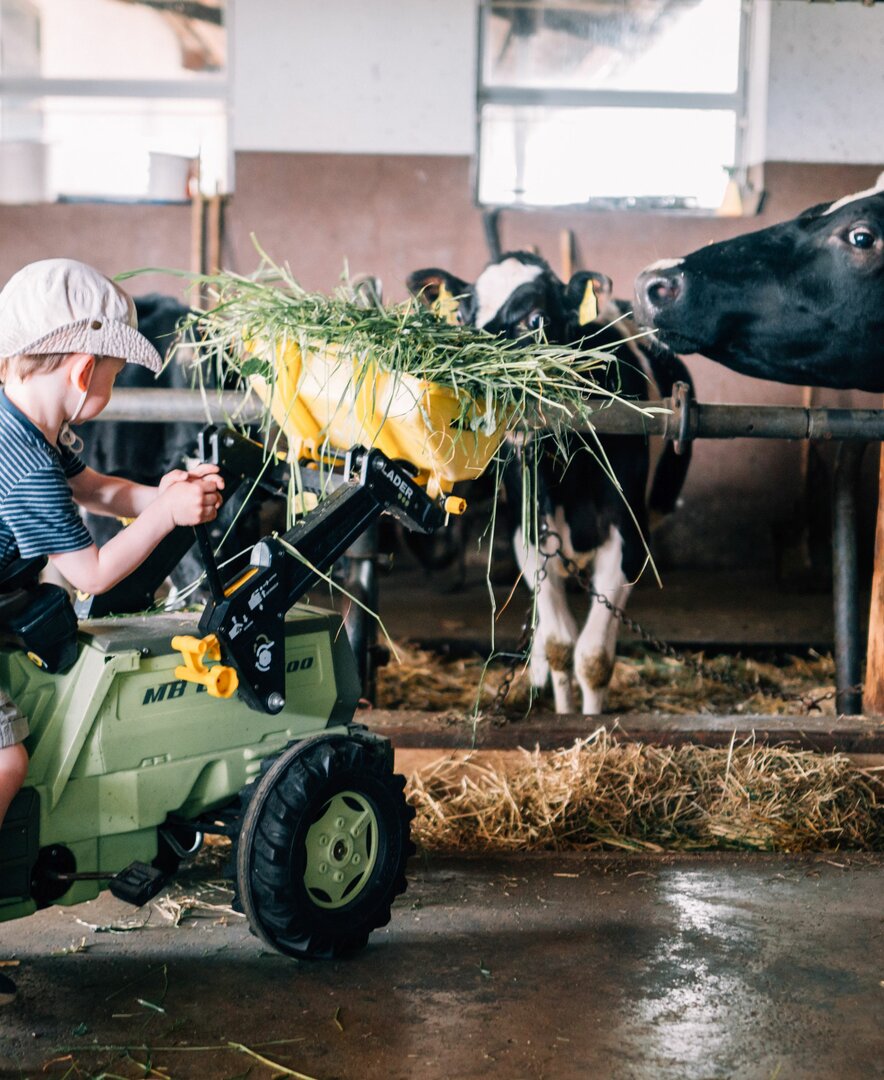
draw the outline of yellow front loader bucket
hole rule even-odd
[[[409,375],[381,371],[371,356],[356,358],[338,353],[334,348],[305,352],[291,342],[277,348],[273,380],[253,375],[252,384],[288,440],[292,456],[320,461],[329,456],[329,450],[344,451],[357,444],[378,448],[392,459],[408,461],[418,469],[417,481],[425,485],[431,498],[450,492],[454,482],[476,478],[484,471],[506,434],[507,418],[488,414],[484,404],[465,393]]]

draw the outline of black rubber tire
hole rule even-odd
[[[327,959],[364,947],[371,931],[389,922],[392,901],[406,889],[405,866],[415,848],[410,839],[410,824],[415,812],[404,800],[404,777],[390,772],[385,755],[377,747],[355,737],[339,736],[319,739],[287,748],[257,782],[244,813],[236,848],[236,895],[253,932],[275,950],[298,959]],[[305,883],[306,841],[311,825],[321,817],[330,800],[342,792],[354,792],[371,807],[376,827],[374,863],[352,900],[330,909],[316,903]]]

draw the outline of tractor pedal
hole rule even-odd
[[[138,907],[142,906],[159,893],[171,876],[156,868],[136,860],[109,880],[109,891],[117,898]]]

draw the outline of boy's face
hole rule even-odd
[[[115,380],[127,363],[124,359],[113,357],[96,357],[87,398],[75,422],[84,422],[96,418],[108,404]]]

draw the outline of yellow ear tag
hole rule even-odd
[[[586,325],[594,321],[598,315],[598,301],[593,286],[592,280],[588,280],[585,289],[584,296],[581,302],[578,314],[578,320],[581,325]]]
[[[433,314],[442,321],[450,325],[457,325],[457,315],[459,308],[459,301],[447,288],[444,284],[440,282],[438,293],[431,307]]]

